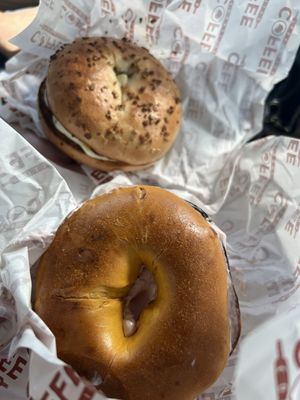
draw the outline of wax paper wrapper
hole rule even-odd
[[[258,400],[265,400],[268,393],[268,399],[285,400],[300,399],[300,314],[299,307],[289,311],[286,315],[281,315],[260,327],[251,335],[245,340],[241,350],[240,359],[238,364],[236,380],[236,389],[238,397],[244,400],[249,400],[254,398]],[[259,351],[260,348],[264,348],[263,352]]]
[[[95,392],[94,388],[84,384],[75,372],[56,357],[56,347],[53,335],[31,308],[32,277],[35,273],[35,263],[51,241],[53,234],[63,219],[76,207],[77,203],[66,183],[53,166],[10,127],[0,119],[0,138],[1,144],[0,167],[0,249],[1,259],[0,282],[0,400],[37,399],[53,399],[52,393],[58,397],[63,392],[68,399],[103,399],[101,395]]]
[[[100,1],[66,0],[59,2],[52,0],[42,0],[37,18],[14,42],[24,50],[7,63],[7,72],[1,74],[0,94],[6,103],[0,108],[0,115],[12,124],[18,124],[22,115],[22,129],[28,128],[41,135],[37,111],[37,92],[39,84],[46,74],[49,56],[65,42],[70,42],[77,36],[100,35],[126,38],[146,47],[171,71],[181,91],[183,110],[183,120],[180,133],[172,150],[160,161],[151,168],[137,174],[138,179],[155,181],[166,187],[182,187],[197,195],[214,212],[221,207],[224,196],[216,191],[216,183],[224,167],[229,163],[233,153],[260,129],[263,112],[263,104],[268,92],[275,83],[286,76],[292,64],[299,42],[299,26],[298,15],[300,4],[297,0],[279,0],[274,3],[267,0],[252,1],[236,0],[148,0],[144,1],[104,0]],[[99,174],[85,167],[85,172],[98,182]]]
[[[297,375],[297,363],[293,349],[299,338],[299,322],[295,317],[300,305],[299,279],[300,257],[299,249],[300,221],[300,188],[298,184],[300,177],[300,140],[284,137],[269,137],[246,145],[236,157],[228,188],[228,194],[221,210],[214,216],[214,220],[227,236],[227,249],[236,290],[238,295],[242,313],[242,327],[241,354],[239,362],[235,369],[236,377],[235,383],[225,395],[219,397],[212,394],[212,399],[222,398],[244,400],[257,399],[280,400],[295,400],[299,398],[299,393],[293,385]],[[290,372],[289,395],[278,394],[284,390],[287,367]],[[255,332],[253,329],[271,318],[276,314],[281,317]],[[236,357],[232,357],[230,361],[231,366],[236,365]],[[276,361],[282,356],[288,361]],[[284,316],[291,309],[296,310]],[[282,345],[278,344],[282,339]]]

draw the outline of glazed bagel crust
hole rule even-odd
[[[97,154],[134,166],[151,164],[163,156],[170,148],[173,143],[178,132],[181,116],[181,108],[177,86],[168,72],[145,48],[138,47],[126,41],[100,37],[79,38],[72,43],[66,45],[51,58],[46,81],[46,89],[49,106],[54,115],[65,128],[93,150]]]
[[[215,381],[224,368],[230,351],[229,313],[227,299],[227,267],[222,247],[216,234],[205,219],[187,203],[176,196],[162,189],[148,186],[141,186],[117,189],[87,202],[67,219],[58,230],[54,240],[40,262],[37,279],[35,309],[53,332],[56,338],[59,356],[85,377],[90,378],[97,372],[104,380],[100,388],[109,396],[127,400],[192,400]],[[122,302],[139,273],[141,265],[147,266],[152,272],[158,287],[157,298],[141,314],[137,331],[133,336],[125,337],[122,328]]]

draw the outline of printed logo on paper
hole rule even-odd
[[[288,356],[285,354],[283,341],[279,340],[276,342],[275,359],[273,365],[275,382],[276,400],[295,400],[299,398],[295,396],[299,393],[300,381],[300,339],[296,342],[293,349],[293,353]],[[296,368],[296,374],[292,374],[289,367],[289,363],[293,363],[292,369]]]
[[[187,13],[196,14],[196,13],[200,7],[202,0],[182,0],[178,7],[179,8],[187,12]]]
[[[129,8],[122,14],[122,18],[124,22],[125,26],[125,35],[124,35],[128,40],[133,41],[134,35],[134,29],[137,17],[137,16],[131,8]],[[142,18],[141,18],[140,19],[141,24],[143,20]]]
[[[271,27],[271,31],[268,36],[264,47],[260,56],[256,70],[256,72],[262,75],[267,76],[271,76],[275,74],[281,62],[281,57],[285,47],[289,40],[291,36],[296,25],[298,14],[294,12],[291,8],[287,7],[282,7],[277,14],[277,19],[272,23]]]
[[[286,358],[284,357],[283,350],[282,342],[279,340],[277,343],[276,354],[277,356],[274,365],[275,372],[276,386],[277,400],[287,400],[288,398],[288,386],[289,382],[288,365]]]
[[[288,143],[285,160],[286,164],[293,166],[300,167],[300,140],[298,139],[290,139]]]
[[[60,18],[68,25],[72,25],[77,28],[78,32],[79,35],[83,36],[87,34],[88,28],[90,24],[90,18],[88,14],[83,13],[81,9],[77,7],[74,3],[69,0],[63,0],[63,3],[60,10]]]
[[[42,394],[41,400],[49,400],[53,398],[53,397],[64,400],[64,399],[81,400],[90,400],[97,397],[97,391],[92,385],[86,386],[80,378],[78,374],[69,366],[65,366],[56,372]]]
[[[262,20],[268,5],[270,2],[270,0],[256,1],[258,0],[253,0],[246,2],[244,12],[241,18],[240,22],[240,26],[244,26],[248,28],[256,29],[259,24]]]
[[[86,171],[87,173],[96,184],[103,184],[108,182],[112,180],[113,178],[113,176],[108,173],[100,171],[101,170],[92,170],[86,169]]]
[[[188,98],[188,102],[186,111],[186,115],[189,120],[198,123],[203,123],[202,118],[205,112],[207,118],[209,114],[207,111],[207,107],[205,99],[205,94],[207,83],[206,79],[208,71],[208,64],[204,62],[199,62],[195,67],[191,73],[193,76],[192,80],[193,84],[192,88],[190,88],[190,94]],[[198,95],[201,94],[201,97]]]
[[[200,41],[201,48],[205,51],[215,54],[219,47],[222,40],[227,27],[232,10],[234,1],[232,0],[219,0],[216,6],[212,11],[208,22],[205,26],[205,30]]]
[[[5,156],[5,158],[14,171],[14,175],[2,168],[3,172],[0,172],[0,184],[2,191],[13,190],[13,185],[21,184],[26,178],[34,176],[52,167],[46,162],[40,160],[36,152],[29,146],[25,146],[17,151],[12,152]],[[20,205],[16,204],[6,210],[6,214],[0,215],[0,232],[22,228],[29,220],[31,215],[36,213],[40,208],[44,200],[44,193],[42,189],[32,187],[31,192],[26,204]]]
[[[42,27],[31,35],[30,41],[37,46],[40,47],[54,51],[58,49],[60,47],[65,43],[69,41],[67,37],[56,31],[49,26],[45,24],[41,24],[40,27]]]
[[[284,228],[286,232],[288,232],[291,237],[295,240],[297,237],[299,233],[300,227],[300,204],[298,204],[298,207],[286,223]]]
[[[238,53],[239,52],[231,52],[228,56],[227,61],[224,62],[221,71],[220,78],[218,83],[223,89],[225,93],[227,93],[231,90],[233,85],[236,81],[239,68],[240,67],[244,66],[246,58],[246,56]]]
[[[287,301],[299,288],[300,286],[299,278],[300,274],[300,258],[299,258],[293,274],[289,276],[280,277],[272,280],[266,283],[266,287],[268,292],[268,297],[279,296],[279,298],[272,302],[274,304]]]
[[[114,0],[101,0],[101,12],[103,16],[114,16],[116,11],[115,5],[113,1]]]
[[[266,189],[268,185],[272,180],[274,176],[276,163],[276,158],[277,146],[275,143],[271,148],[264,152],[261,156],[261,161],[258,167],[259,177],[251,187],[249,193],[249,199],[250,203],[255,205],[259,204]]]
[[[13,387],[16,385],[16,381],[20,379],[24,376],[28,376],[28,362],[29,352],[24,350],[17,353],[9,360],[6,358],[0,358],[0,392],[8,391],[11,386]]]
[[[146,18],[146,37],[147,41],[151,44],[153,44],[157,43],[160,35],[160,26],[163,13],[165,8],[167,4],[167,0],[153,0],[149,2],[148,12]]]
[[[188,57],[190,50],[189,40],[183,33],[182,29],[178,26],[173,29],[173,37],[172,42],[170,46],[170,53],[167,59],[167,66],[172,76],[176,76],[185,62]]]

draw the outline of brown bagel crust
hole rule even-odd
[[[40,121],[43,131],[50,141],[64,153],[81,164],[84,164],[92,168],[99,170],[108,172],[117,170],[122,171],[131,171],[131,172],[140,170],[145,169],[151,166],[153,164],[134,166],[124,163],[120,162],[99,160],[88,156],[82,150],[77,148],[72,144],[69,143],[66,139],[61,136],[58,136],[55,127],[49,118],[47,118],[43,108],[42,100],[40,95],[43,93],[41,85],[39,93],[39,115]]]
[[[93,37],[76,39],[72,44],[67,44],[53,56],[50,62],[46,82],[46,91],[50,108],[57,119],[66,129],[91,148],[96,153],[132,166],[149,165],[162,157],[170,148],[174,141],[179,129],[181,114],[181,108],[177,86],[168,71],[144,48],[138,47],[127,41],[108,38]],[[121,87],[118,78],[124,72],[128,78],[128,83]]]
[[[227,268],[222,247],[216,234],[207,221],[185,201],[162,189],[149,186],[136,186],[115,190],[87,202],[67,219],[58,230],[54,240],[40,262],[37,276],[35,309],[56,336],[59,357],[74,367],[82,375],[90,379],[96,371],[104,380],[100,387],[108,396],[128,400],[192,400],[215,381],[225,366],[230,350],[230,336],[227,285]],[[153,273],[158,287],[157,299],[142,312],[137,332],[132,337],[124,337],[122,326],[122,301],[138,274],[142,264],[147,266]]]

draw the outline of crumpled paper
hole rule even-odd
[[[298,310],[300,304],[299,277],[300,260],[299,253],[300,217],[300,188],[298,184],[300,177],[300,140],[294,138],[269,136],[263,139],[249,143],[241,148],[232,161],[232,171],[223,171],[223,178],[217,182],[217,188],[227,187],[226,196],[222,207],[213,217],[214,221],[226,235],[227,252],[233,280],[240,304],[242,328],[240,346],[231,357],[224,372],[212,388],[200,397],[201,400],[248,400],[252,399],[285,400],[298,400],[296,389],[288,393],[290,397],[280,397],[274,389],[278,386],[273,363],[276,346],[274,347],[275,338],[285,338],[285,333],[290,332],[285,342],[291,347],[295,341],[300,339],[298,323],[291,312],[288,318],[277,321],[278,330],[274,329],[271,336],[269,325],[259,327],[275,315],[282,316],[292,309]],[[294,365],[294,355],[291,351],[285,353],[288,365]]]
[[[300,395],[300,314],[299,307],[288,311],[287,315],[283,314],[273,319],[256,330],[253,334],[246,338],[241,349],[240,358],[237,366],[236,381],[236,391],[238,399],[247,400],[257,399],[258,400],[264,400],[267,398],[273,400],[290,400],[299,399]]]
[[[74,371],[56,357],[55,339],[49,329],[31,308],[32,283],[35,273],[35,263],[50,243],[54,233],[61,221],[78,205],[66,183],[53,166],[8,125],[0,119],[0,136],[1,146],[0,169],[0,250],[1,254],[0,287],[0,399],[6,400],[33,399],[47,399],[51,392],[57,393],[64,392],[69,399],[104,399],[94,389],[85,385]]]
[[[230,177],[228,195],[222,208],[213,219],[227,235],[227,247],[232,273],[242,312],[242,336],[241,347],[235,373],[236,400],[260,399],[265,400],[297,400],[299,396],[299,328],[300,284],[299,280],[300,264],[299,242],[300,232],[300,188],[297,183],[300,179],[300,140],[286,137],[269,137],[246,145],[236,158],[233,172]],[[269,320],[266,325],[259,326]]]

